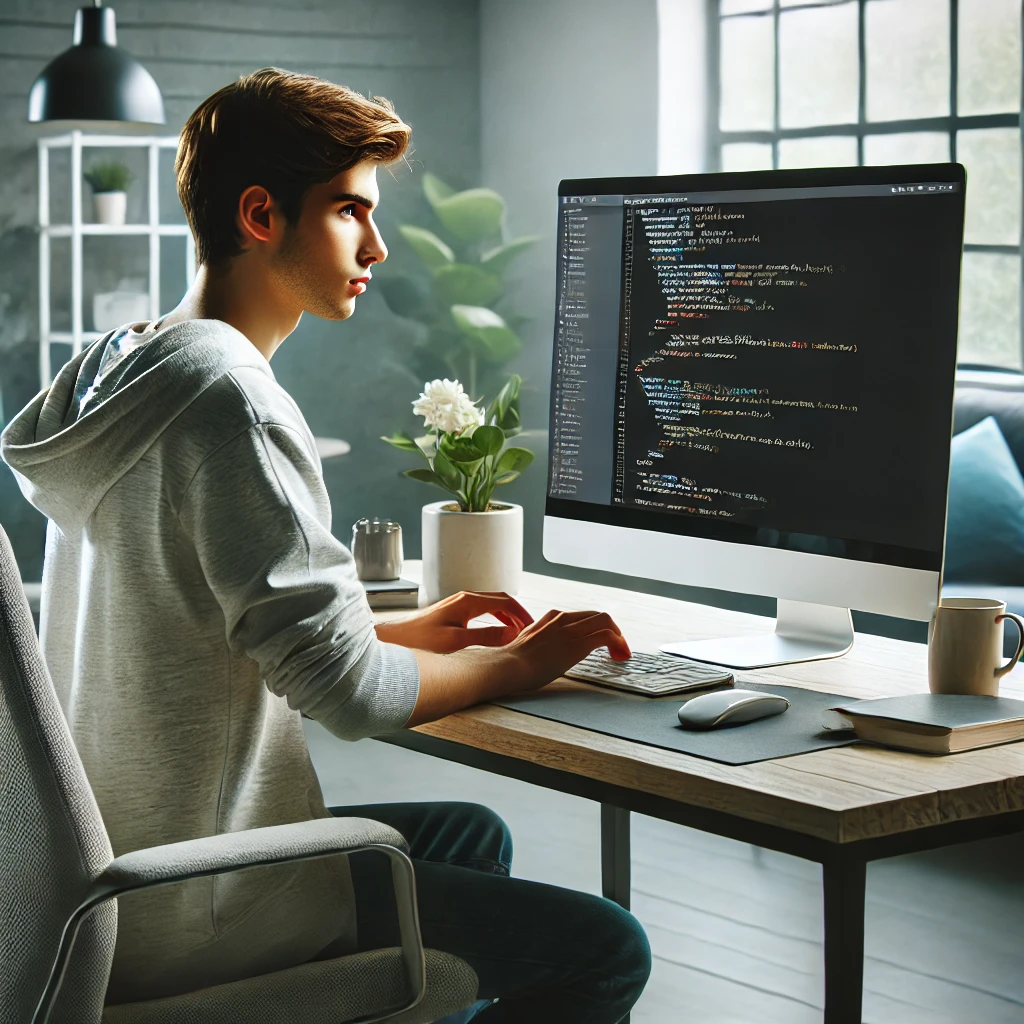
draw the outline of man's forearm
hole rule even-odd
[[[420,674],[419,691],[415,707],[405,727],[411,727],[439,719],[463,708],[507,694],[515,689],[515,658],[500,649],[476,648],[443,655],[419,650],[414,651]]]

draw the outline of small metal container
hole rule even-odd
[[[362,518],[353,525],[351,550],[355,561],[357,573],[360,580],[371,581],[395,580],[400,577],[403,565],[403,552],[401,526],[397,523],[389,520]]]

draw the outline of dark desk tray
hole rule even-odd
[[[824,711],[848,699],[838,695],[800,688],[742,682],[738,688],[765,691],[787,697],[792,706],[781,715],[748,723],[702,732],[686,730],[679,725],[676,712],[684,700],[683,696],[652,698],[596,687],[582,689],[545,691],[493,701],[497,705],[578,727],[727,764],[740,765],[856,743],[852,731],[823,731],[821,724]]]

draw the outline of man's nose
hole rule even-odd
[[[382,263],[388,257],[388,249],[375,225],[374,224],[371,237],[365,251],[365,258],[371,262]]]

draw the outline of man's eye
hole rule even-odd
[[[341,213],[350,216],[355,216],[357,211],[357,205],[354,203],[345,206],[341,208]]]

